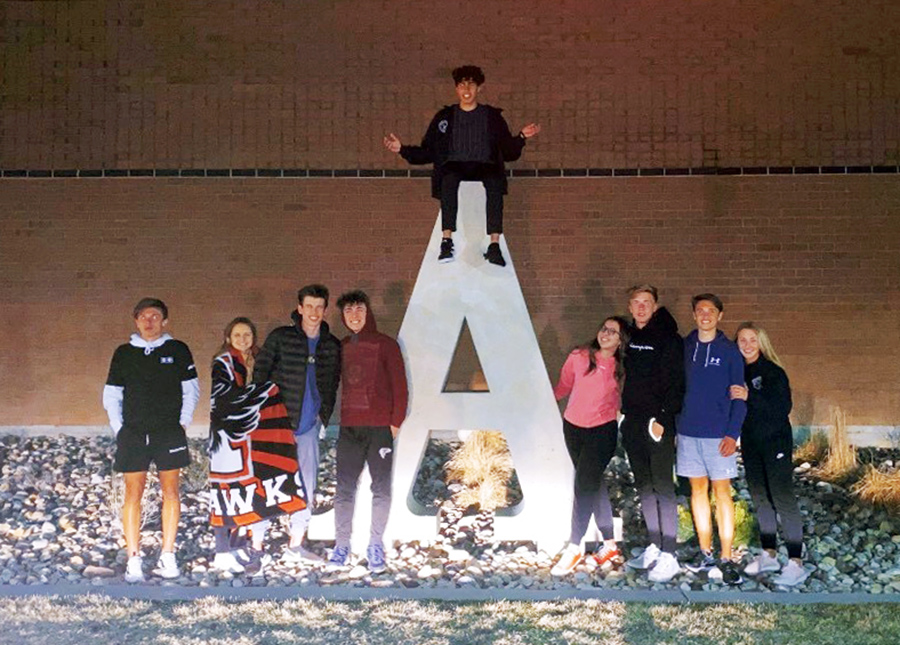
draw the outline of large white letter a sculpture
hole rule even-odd
[[[482,259],[485,224],[484,190],[481,185],[467,182],[460,187],[458,230],[454,235],[456,261],[439,265],[440,216],[433,232],[398,336],[407,364],[410,386],[410,410],[397,443],[389,537],[405,540],[436,538],[436,519],[413,512],[422,508],[412,499],[412,486],[430,431],[474,429],[502,431],[507,440],[524,495],[517,514],[495,518],[495,538],[501,540],[530,540],[553,549],[567,537],[571,510],[572,467],[563,442],[560,416],[528,311],[505,240],[500,243],[508,266],[500,268]],[[444,392],[444,386],[463,323],[467,322],[490,392]]]

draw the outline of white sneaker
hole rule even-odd
[[[239,562],[233,552],[227,552],[225,553],[218,553],[216,554],[211,566],[212,568],[222,572],[228,572],[234,574],[244,573],[245,567]]]
[[[165,579],[174,579],[180,577],[180,572],[173,552],[162,552],[160,556],[156,567],[153,571],[154,574]]]
[[[637,556],[627,561],[626,566],[633,569],[642,570],[652,568],[659,558],[661,553],[659,549],[656,545],[652,543],[647,547]]]
[[[142,558],[139,556],[132,556],[128,558],[124,579],[127,583],[135,583],[142,582],[145,580],[142,568]]]
[[[649,572],[648,577],[649,581],[663,583],[669,581],[681,572],[681,568],[676,558],[673,554],[666,552],[661,552],[655,564]]]
[[[744,571],[747,575],[756,576],[768,572],[779,571],[781,566],[777,558],[770,555],[765,550],[748,564]]]
[[[282,560],[289,563],[300,564],[312,564],[324,562],[324,558],[320,555],[312,551],[301,545],[292,547],[287,546],[284,551],[282,556]]]
[[[555,577],[562,577],[572,572],[582,559],[583,555],[579,544],[569,543],[560,553],[559,558],[554,566],[550,570],[551,575]]]
[[[780,574],[771,581],[776,585],[783,586],[796,586],[802,583],[809,577],[810,573],[802,565],[798,564],[791,558],[782,570]]]

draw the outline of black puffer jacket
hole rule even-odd
[[[626,349],[625,366],[626,377],[623,394],[622,414],[654,418],[668,430],[674,428],[674,418],[681,409],[685,391],[685,379],[683,359],[683,342],[677,331],[677,323],[666,308],[660,308],[654,314],[643,329],[631,325],[629,345]]]
[[[253,373],[253,383],[272,381],[279,385],[293,430],[297,428],[305,394],[306,371],[309,360],[308,339],[302,328],[299,312],[295,311],[291,315],[294,325],[276,328],[269,334],[256,360]],[[341,362],[341,350],[340,341],[330,333],[328,324],[322,321],[315,357],[317,386],[321,400],[319,416],[323,424],[327,426],[335,406],[337,389],[340,382]]]

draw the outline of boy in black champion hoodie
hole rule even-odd
[[[656,582],[667,582],[681,570],[674,554],[677,530],[677,511],[673,473],[675,450],[675,417],[681,408],[685,387],[683,357],[683,342],[678,333],[677,323],[666,309],[657,307],[658,291],[653,285],[645,284],[629,289],[629,310],[635,322],[629,331],[631,339],[626,349],[625,364],[626,376],[622,399],[623,418],[619,428],[634,476],[649,537],[650,543],[640,555],[628,561],[627,566],[637,569],[650,569],[649,579]]]

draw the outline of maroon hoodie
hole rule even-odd
[[[359,334],[352,334],[342,340],[342,363],[341,426],[400,426],[406,417],[408,400],[408,390],[405,366],[398,343],[387,335],[378,332],[373,313],[368,309],[364,327]]]

